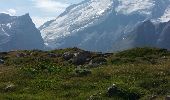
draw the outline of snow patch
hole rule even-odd
[[[87,27],[94,25],[99,22],[102,21],[101,19],[99,20],[100,17],[105,17],[108,15],[105,13],[109,13],[109,11],[112,7],[113,0],[91,0],[89,1],[81,4],[69,10],[68,13],[63,16],[58,17],[58,18],[47,27],[41,30],[42,36],[46,43],[48,41],[58,40],[58,38],[60,38],[68,36],[72,33],[75,33],[82,30]]]
[[[161,22],[166,22],[170,21],[170,6],[166,8],[168,9],[165,10],[165,12],[163,16],[160,16],[162,17],[157,20]]]
[[[7,26],[10,30],[11,27],[11,23],[7,23],[6,27]]]
[[[129,14],[136,12],[138,12],[142,14],[149,15],[150,15],[152,11],[151,10],[152,6],[153,8],[155,4],[153,0],[119,0],[119,4],[120,2],[119,6],[114,10],[119,13],[126,14],[126,15]]]

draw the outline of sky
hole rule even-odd
[[[0,0],[0,13],[6,13],[11,15],[12,16],[19,16],[23,15],[27,13],[29,13],[32,19],[36,26],[37,28],[45,22],[54,19],[65,10],[65,8],[69,6],[70,5],[78,3],[84,0]]]

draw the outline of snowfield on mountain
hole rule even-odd
[[[72,5],[69,7],[60,15],[57,18],[46,23],[39,28],[41,32],[41,34],[45,42],[46,46],[52,48],[52,49],[57,48],[75,47],[76,46],[87,50],[98,51],[105,51],[103,52],[110,51],[121,50],[137,46],[132,43],[119,48],[115,49],[115,44],[119,44],[118,40],[123,39],[124,35],[131,34],[131,30],[132,31],[139,25],[144,22],[148,20],[150,20],[155,24],[163,22],[166,22],[170,20],[170,13],[170,1],[168,0],[113,0],[86,0],[78,4]],[[131,41],[133,41],[133,38],[131,38]]]

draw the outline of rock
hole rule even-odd
[[[88,66],[85,67],[90,68],[98,67],[100,65],[96,63],[92,63],[91,60],[88,65]]]
[[[89,61],[91,56],[90,52],[84,51],[82,52],[74,53],[74,56],[72,60],[72,63],[76,65],[80,65],[84,64]]]
[[[58,57],[62,57],[62,54],[55,54],[57,58]]]
[[[66,60],[71,60],[69,59],[73,58],[74,54],[70,52],[66,52],[63,54],[63,58]]]
[[[155,95],[151,95],[149,98],[148,96],[149,100],[156,100],[157,96]]]
[[[139,100],[140,96],[140,94],[139,93],[135,91],[136,92],[130,91],[129,93],[129,90],[126,90],[119,88],[114,84],[113,85],[109,87],[107,91],[108,97],[117,96],[121,97],[126,100]]]
[[[170,100],[170,95],[169,95],[165,97],[165,100]]]
[[[61,54],[49,53],[48,56],[52,58],[61,57],[62,55]]]
[[[101,65],[108,63],[107,62],[106,58],[102,57],[98,57],[93,59],[89,62],[89,66],[94,67]]]
[[[8,53],[6,52],[0,52],[0,59],[5,57]]]
[[[106,53],[105,52],[104,57],[108,57],[114,54],[112,53]]]
[[[16,86],[12,83],[11,83],[7,85],[4,89],[5,93],[6,92],[14,91]]]
[[[4,57],[2,56],[0,56],[0,59],[4,59]]]
[[[15,56],[17,57],[19,58],[20,57],[25,57],[27,55],[23,53],[20,53]]]
[[[6,62],[2,59],[0,59],[0,64],[4,64]]]
[[[93,58],[92,63],[103,64],[107,62],[107,60],[106,59],[102,57],[99,57],[94,59]]]
[[[112,95],[117,94],[118,90],[119,91],[115,84],[114,84],[108,88],[107,93],[109,97],[114,96]]]
[[[55,54],[51,53],[49,53],[48,56],[52,58],[55,58],[57,56]]]

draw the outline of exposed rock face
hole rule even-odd
[[[168,37],[163,37],[168,35],[169,30],[165,28],[166,32],[160,33],[161,28],[155,31],[155,26],[152,22],[166,22],[170,20],[170,0],[86,0],[78,4],[67,7],[66,11],[59,16],[54,20],[49,21],[43,25],[39,29],[41,30],[42,36],[45,42],[46,46],[52,48],[52,49],[57,48],[77,47],[82,48],[86,50],[99,51],[105,51],[103,52],[110,51],[121,50],[138,46],[155,46],[155,42],[157,41],[158,36],[160,35],[160,41],[158,44],[162,45],[164,43],[164,47],[169,48],[168,45],[169,40]],[[127,36],[132,33],[132,37],[126,37],[129,39],[124,39],[124,36]],[[125,42],[121,42],[123,38]],[[135,27],[141,24],[138,28]],[[151,20],[151,22],[146,20]],[[155,34],[160,34],[156,36]]]
[[[113,48],[114,46],[114,50],[121,50],[128,49],[134,47],[157,47],[161,48],[170,49],[170,22],[158,23],[153,23],[149,20],[147,21],[146,21],[138,25],[130,32],[124,35],[117,40],[117,42],[115,42]]]
[[[170,49],[170,21],[166,23],[163,24],[166,25],[162,28],[161,26],[162,30],[162,31],[159,37],[158,42],[158,47]]]
[[[44,49],[44,43],[42,38],[41,35],[40,31],[36,28],[29,15],[30,14],[28,14],[21,16],[11,16],[7,14],[2,14],[4,13],[0,14],[0,51],[20,50],[38,49]]]

